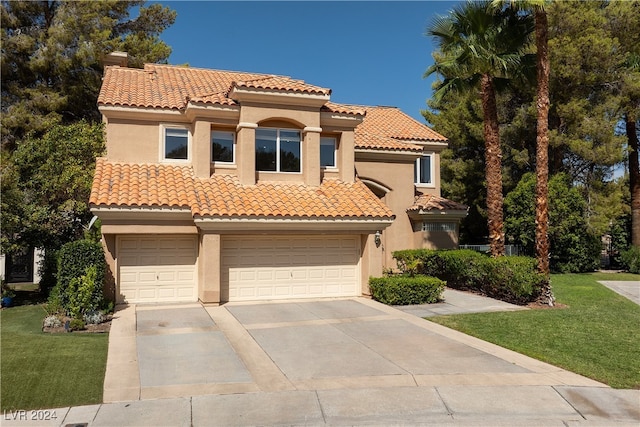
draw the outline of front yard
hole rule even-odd
[[[566,308],[528,310],[524,311],[470,314],[434,317],[429,320],[549,363],[607,384],[615,388],[640,388],[640,306],[617,294],[596,281],[601,280],[640,280],[640,275],[594,273],[553,275],[551,279],[557,302],[566,305]]]
[[[71,333],[53,334],[42,333],[42,321],[46,314],[42,306],[38,304],[13,307],[1,310],[0,317],[1,345],[1,396],[0,411],[63,407],[75,405],[83,405],[102,402],[103,384],[106,365],[108,345],[108,334]]]

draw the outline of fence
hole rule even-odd
[[[480,252],[487,253],[491,250],[489,245],[459,245],[459,249],[469,249],[474,250]],[[515,245],[505,245],[505,255],[510,256],[516,256],[520,255],[522,251],[521,251],[519,246]]]

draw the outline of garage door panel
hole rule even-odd
[[[222,286],[228,286],[230,301],[279,298],[277,299],[331,296],[352,296],[359,295],[358,271],[359,253],[358,236],[298,236],[292,237],[232,236],[226,236],[222,242],[222,270],[221,274]]]
[[[122,301],[133,303],[156,302],[185,302],[197,301],[196,277],[197,241],[195,236],[160,236],[150,237],[127,236],[119,238],[119,250],[118,254],[120,297]]]

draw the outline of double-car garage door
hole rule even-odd
[[[221,256],[221,294],[230,301],[241,301],[298,298],[351,296],[360,295],[359,276],[360,241],[358,236],[329,236],[323,235],[301,236],[223,236],[221,242],[221,254],[202,254],[198,256]],[[197,300],[197,269],[198,247],[197,236],[184,236],[120,236],[118,245],[119,283],[119,300],[131,303],[158,302],[184,302]]]
[[[221,284],[223,289],[228,286],[230,301],[262,300],[296,298],[352,296],[359,295],[358,281],[359,240],[354,236],[225,236],[222,241],[222,259]]]

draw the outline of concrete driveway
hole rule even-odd
[[[128,402],[153,399],[183,407],[186,399],[192,425],[207,425],[207,415],[214,417],[217,425],[407,423],[428,419],[432,423],[448,423],[454,420],[492,420],[489,424],[519,420],[546,424],[552,420],[568,423],[611,418],[611,410],[621,420],[640,420],[640,411],[635,404],[640,395],[637,391],[616,391],[594,381],[444,327],[368,299],[348,299],[262,303],[231,303],[218,307],[192,305],[128,307],[118,312],[112,326],[104,394],[104,402]],[[111,420],[126,406],[116,403],[108,407],[115,408]],[[138,408],[153,404],[140,402]]]

